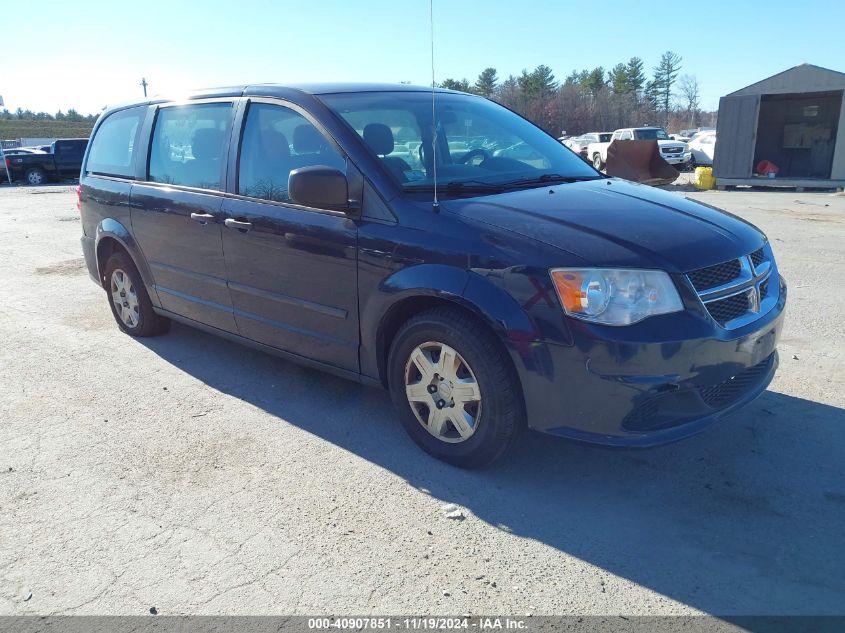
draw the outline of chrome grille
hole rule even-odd
[[[778,289],[777,274],[769,245],[764,246],[745,256],[689,272],[687,277],[713,320],[725,329],[735,329],[755,320],[774,306],[778,298]]]

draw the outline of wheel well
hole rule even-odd
[[[108,260],[114,252],[123,252],[129,255],[127,249],[117,240],[113,238],[107,237],[100,240],[97,245],[96,254],[96,258],[100,282],[105,288],[105,267]]]
[[[382,320],[377,337],[377,356],[379,376],[380,380],[384,386],[388,387],[387,372],[387,362],[392,343],[397,333],[403,324],[421,312],[437,307],[450,307],[464,312],[477,322],[479,326],[499,340],[492,327],[474,311],[456,302],[439,297],[425,296],[408,297],[392,306]]]

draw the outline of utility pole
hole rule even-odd
[[[144,95],[144,97],[147,97],[147,89],[148,83],[147,83],[145,78],[142,77],[142,81],[140,83],[143,89]]]

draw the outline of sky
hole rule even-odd
[[[4,53],[0,61],[0,92],[6,108],[53,112],[73,108],[84,114],[99,112],[104,106],[142,97],[141,77],[149,81],[149,94],[171,95],[197,88],[267,82],[371,81],[431,85],[429,0],[296,0],[146,0],[130,2],[123,0],[39,0],[36,13],[28,1],[6,1],[0,19],[4,27]],[[845,72],[845,2],[834,0],[783,1],[713,0],[694,2],[527,0],[434,0],[435,78],[475,78],[487,66],[496,68],[501,79],[545,63],[561,82],[572,70],[602,66],[607,69],[636,55],[643,59],[649,74],[666,49],[683,57],[681,74],[694,75],[700,83],[703,109],[717,109],[718,97],[804,62]]]

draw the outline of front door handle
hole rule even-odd
[[[191,213],[190,216],[191,220],[195,221],[205,226],[210,220],[211,222],[214,218],[213,214],[204,213]]]
[[[228,218],[223,222],[227,228],[234,228],[242,231],[246,231],[251,230],[253,226],[251,222],[238,221],[232,218]]]

